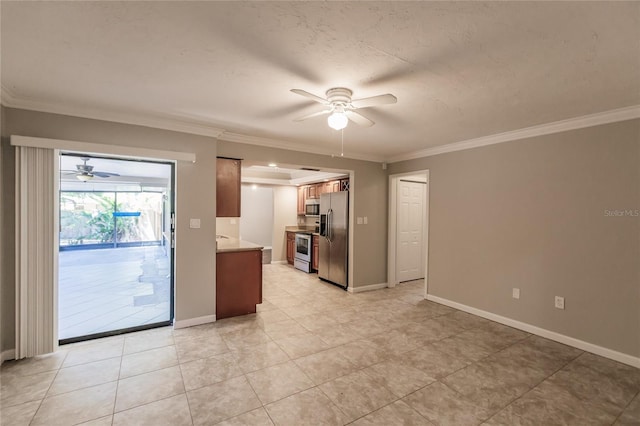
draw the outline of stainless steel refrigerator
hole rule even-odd
[[[348,284],[347,279],[348,228],[348,192],[344,191],[324,194],[320,195],[320,226],[319,253],[318,276],[322,279],[333,283],[346,289]]]

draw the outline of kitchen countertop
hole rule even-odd
[[[241,240],[235,238],[225,237],[220,238],[216,237],[216,243],[217,253],[230,252],[248,251],[255,250],[261,250],[265,247],[247,241]]]

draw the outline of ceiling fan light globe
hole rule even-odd
[[[87,174],[80,174],[76,175],[76,177],[77,179],[83,182],[86,182],[92,179],[93,179],[93,175]]]
[[[341,130],[347,127],[348,122],[348,118],[344,112],[334,112],[327,119],[329,127],[335,130]]]

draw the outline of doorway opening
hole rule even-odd
[[[345,236],[344,259],[341,263],[346,278],[344,282],[348,284],[347,290],[352,291],[353,275],[353,236],[355,220],[353,193],[350,189],[354,182],[355,172],[350,170],[336,169],[306,165],[283,164],[274,162],[244,160],[242,166],[242,216],[237,222],[235,218],[216,218],[216,233],[234,236],[264,245],[269,252],[264,261],[268,263],[287,264],[294,268],[296,263],[296,248],[295,237],[297,233],[312,234],[309,266],[298,263],[302,268],[300,273],[321,274],[321,266],[320,243],[321,198],[322,194],[345,193],[348,201],[345,211],[346,215],[344,230]],[[339,263],[337,254],[335,265]]]
[[[429,170],[406,173],[389,176],[389,226],[388,269],[388,287],[393,287],[402,282],[423,279],[425,284],[425,298],[427,294],[428,274],[428,238],[429,216]]]
[[[173,163],[100,157],[71,153],[60,154],[60,220],[58,278],[58,333],[60,344],[69,343],[171,324],[173,317],[173,288],[174,254],[173,246],[174,168]]]

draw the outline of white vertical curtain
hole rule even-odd
[[[17,146],[16,151],[16,355],[16,359],[52,352],[57,348],[57,327],[58,231],[57,221],[58,197],[58,151],[50,149]]]

